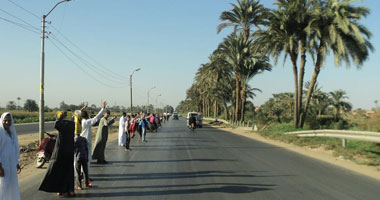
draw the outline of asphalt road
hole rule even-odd
[[[116,141],[107,144],[106,158],[110,163],[106,165],[92,164],[92,175],[94,188],[77,192],[77,199],[169,199],[178,200],[213,199],[217,200],[224,199],[228,200],[239,199],[255,200],[262,199],[272,200],[277,199],[286,200],[303,199],[307,200],[318,199],[336,199],[349,200],[353,199],[366,200],[378,200],[380,195],[380,182],[311,158],[306,157],[286,150],[282,148],[251,140],[241,136],[207,127],[192,132],[186,129],[184,120],[171,121],[167,124],[157,133],[148,133],[147,143],[140,143],[135,137],[132,145],[133,151],[125,152],[123,148],[116,146]],[[33,175],[28,182],[20,184],[22,199],[57,199],[55,194],[36,191],[43,175]]]
[[[17,130],[17,135],[27,134],[34,133],[38,133],[39,131],[39,124],[37,123],[28,123],[26,124],[15,124],[16,132]],[[50,132],[55,130],[54,127],[55,122],[54,121],[52,122],[45,122],[45,130],[46,132]]]

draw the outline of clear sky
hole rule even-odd
[[[220,22],[219,17],[221,12],[229,9],[234,0],[76,0],[59,5],[46,19],[51,22],[46,30],[52,33],[46,41],[45,88],[45,104],[51,107],[57,107],[62,100],[73,105],[85,101],[100,106],[101,100],[106,100],[111,104],[130,106],[129,76],[135,68],[142,68],[133,75],[133,89],[134,104],[142,105],[147,103],[147,93],[150,88],[157,87],[150,92],[150,103],[177,106],[179,102],[184,99],[186,90],[191,86],[195,74],[200,65],[208,61],[208,57],[231,30],[226,29],[220,34],[216,34],[216,27]],[[49,11],[58,0],[0,0],[0,62],[1,86],[0,106],[4,107],[8,101],[21,97],[21,104],[27,99],[39,100],[39,79],[41,41],[40,37],[41,16]],[[374,108],[374,100],[380,100],[380,66],[380,54],[375,51],[361,69],[341,67],[335,67],[331,59],[327,60],[326,66],[320,74],[319,83],[324,91],[342,89],[346,91],[355,108]],[[291,69],[289,63],[279,63],[274,69],[253,79],[249,84],[264,91],[253,100],[256,105],[261,105],[274,93],[293,91],[293,82]],[[372,12],[363,22],[373,33],[372,42],[376,50],[380,49],[380,13],[374,10],[380,7],[380,1],[368,0],[360,3],[371,8]],[[4,20],[23,24],[29,27],[29,31]],[[310,80],[312,65],[307,65],[306,78]],[[273,0],[263,0],[262,3],[267,7],[272,7]],[[61,53],[56,46],[64,52],[70,59]],[[307,64],[311,64],[310,56]]]

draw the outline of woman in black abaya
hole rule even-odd
[[[74,133],[75,125],[73,121],[65,120],[64,119],[66,116],[66,112],[57,112],[57,117],[58,119],[55,124],[55,129],[57,129],[59,133],[56,142],[50,161],[47,171],[41,184],[39,190],[47,192],[57,192],[57,195],[63,196],[63,193],[67,193],[69,197],[75,197],[74,188]]]

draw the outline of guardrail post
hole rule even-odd
[[[347,145],[347,139],[342,139],[342,146],[344,149]]]

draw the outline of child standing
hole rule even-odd
[[[81,178],[82,180],[81,168],[83,169],[84,179],[86,186],[87,187],[91,187],[91,184],[89,183],[88,172],[88,164],[87,166],[88,158],[88,144],[87,139],[81,136],[80,137],[80,133],[77,133],[74,139],[74,156],[75,176],[75,188],[78,190],[82,190],[82,185]]]

